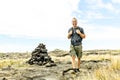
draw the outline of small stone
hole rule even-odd
[[[1,80],[7,80],[5,77]]]

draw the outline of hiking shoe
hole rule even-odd
[[[72,70],[75,72],[76,74],[78,72],[76,68]]]
[[[79,68],[77,68],[76,71],[79,72],[80,72]]]

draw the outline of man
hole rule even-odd
[[[72,67],[74,71],[75,72],[79,72],[80,65],[82,54],[82,39],[86,38],[85,37],[84,31],[83,28],[82,28],[78,26],[77,25],[77,20],[78,19],[74,18],[72,20],[72,25],[73,25],[68,31],[68,39],[71,39],[70,51],[70,55],[72,59]],[[75,59],[77,56],[77,67],[76,64]]]

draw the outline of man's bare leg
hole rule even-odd
[[[71,56],[72,60],[72,67],[75,68],[76,68],[75,56]]]
[[[78,59],[76,71],[79,72],[81,71],[79,71],[81,60],[80,58],[76,58]]]
[[[78,58],[78,63],[77,67],[79,70],[80,66],[81,60],[82,59]]]

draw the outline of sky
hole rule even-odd
[[[24,52],[28,51],[31,52],[40,43],[44,43],[49,52],[50,51],[56,49],[69,50],[70,40],[67,39],[68,28],[72,27],[71,21],[74,16],[78,19],[78,26],[82,27],[83,28],[86,35],[86,38],[82,41],[83,46],[83,50],[102,49],[120,49],[120,35],[119,37],[120,31],[120,8],[120,0],[0,0],[0,52]]]

